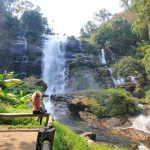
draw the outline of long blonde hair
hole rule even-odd
[[[37,92],[34,92],[31,98],[32,102],[34,101],[37,96],[39,96],[41,100],[42,94],[40,91],[35,91]]]

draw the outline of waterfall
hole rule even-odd
[[[111,79],[112,79],[115,85],[116,86],[117,86],[124,83],[124,81],[125,83],[124,78],[120,77],[117,79],[116,80],[113,76],[113,73],[111,68],[108,68],[109,71],[111,75]],[[99,57],[101,62],[102,63],[107,65],[105,56],[105,52],[104,49],[101,49],[101,56],[99,53]]]
[[[124,83],[124,81],[125,83],[124,78],[118,77],[120,78],[116,79],[113,77],[113,73],[111,68],[109,68],[109,69],[111,76],[112,79],[115,85],[116,86],[117,86]]]
[[[106,64],[108,64],[106,62],[105,53],[104,49],[101,49],[101,56],[99,53],[99,58],[101,62],[101,63]]]
[[[50,36],[45,36],[46,39],[44,44],[43,55],[43,72],[42,77],[45,83],[47,83],[48,88],[46,92],[46,94],[50,95],[55,94],[60,94],[64,93],[65,89],[66,81],[66,70],[65,63],[66,65],[65,53],[65,49],[66,37],[57,35],[48,35]],[[51,100],[45,98],[44,101],[45,107],[47,110],[49,112],[53,114],[54,114],[54,107],[52,102],[51,101]]]
[[[61,94],[64,92],[66,83],[65,81],[66,75],[65,77],[66,69],[65,67],[66,61],[64,57],[65,53],[65,46],[66,38],[58,35],[52,35],[46,38],[48,39],[46,40],[45,41],[43,52],[44,56],[43,57],[43,80],[47,83],[48,87],[47,91],[45,92],[49,94],[49,95],[54,94]]]
[[[133,123],[132,127],[134,127],[136,129],[141,130],[145,132],[149,132],[150,134],[150,115],[146,115],[148,116],[141,114],[133,120]]]
[[[25,32],[22,36],[18,36],[15,42],[15,50],[19,50],[16,52],[16,55],[13,63],[14,63],[15,70],[17,74],[18,77],[22,78],[26,77],[27,71],[27,65],[28,61],[26,56],[27,50],[27,41],[25,37]]]

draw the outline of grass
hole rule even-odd
[[[59,150],[57,149],[62,150],[128,150],[125,148],[115,148],[111,146],[108,146],[96,144],[88,144],[85,138],[81,137],[77,134],[75,133],[67,127],[66,126],[62,124],[57,121],[56,122],[55,120],[54,125],[56,129],[56,131],[54,141],[53,150]]]

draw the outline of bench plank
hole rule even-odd
[[[40,114],[26,113],[0,113],[0,117],[30,117],[43,116],[47,117],[51,115],[48,113],[44,114]]]

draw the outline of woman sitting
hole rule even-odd
[[[33,114],[43,114],[47,112],[45,108],[44,107],[42,100],[42,96],[41,92],[37,91],[34,93],[33,92],[32,99],[32,103],[33,109],[32,110]],[[42,115],[41,117],[39,117],[40,121],[40,125],[42,121]]]

